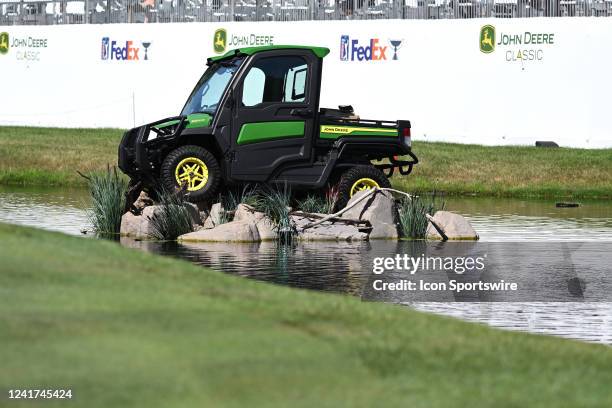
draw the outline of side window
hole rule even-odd
[[[306,84],[307,65],[303,65],[298,67],[292,68],[288,71],[287,79],[285,82],[284,101],[293,102],[305,102]]]
[[[308,99],[307,91],[308,77],[308,67],[305,60],[301,57],[293,56],[280,56],[278,57],[262,58],[255,63],[250,69],[243,82],[242,99],[242,104],[247,107],[254,106],[263,103],[290,103],[303,102]]]
[[[263,102],[265,78],[265,73],[260,68],[252,67],[244,80],[243,87],[242,101],[244,106],[253,106]]]

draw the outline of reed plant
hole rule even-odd
[[[424,239],[425,237],[428,224],[427,214],[433,215],[436,211],[444,209],[445,205],[444,201],[438,200],[435,193],[431,196],[426,198],[412,194],[411,198],[405,197],[399,201],[398,208],[399,220],[403,238],[420,239]]]
[[[308,194],[304,199],[297,202],[297,207],[304,212],[315,213],[328,214],[332,213],[335,207],[337,195],[334,191],[330,190],[324,195],[313,193]]]
[[[290,189],[285,185],[281,188],[280,186],[272,187],[267,187],[261,188],[251,200],[255,208],[259,211],[263,212],[271,221],[278,236],[279,242],[283,244],[287,244],[292,242],[294,237],[297,233],[297,229],[290,215],[291,207],[290,207],[292,198]]]
[[[297,207],[302,211],[310,213],[327,213],[326,201],[322,195],[316,194],[308,194],[304,199],[297,202]]]
[[[155,212],[151,219],[151,225],[152,229],[151,236],[156,239],[161,240],[176,240],[178,236],[194,231],[194,227],[188,206],[193,204],[188,203],[183,192],[179,191],[175,192],[168,191],[167,189],[161,188],[157,191],[157,198],[160,209]]]
[[[92,200],[92,206],[87,212],[88,217],[94,231],[98,235],[107,237],[119,234],[121,225],[121,219],[125,205],[126,193],[128,184],[126,179],[118,174],[116,167],[112,167],[107,166],[106,172],[100,173],[92,173],[88,176],[82,175],[88,182],[89,190]]]

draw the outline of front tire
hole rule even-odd
[[[340,209],[345,208],[352,196],[361,191],[370,189],[374,187],[385,188],[391,188],[391,185],[389,181],[382,171],[371,165],[361,165],[350,168],[343,173],[338,184],[338,191],[337,208]]]
[[[204,201],[213,198],[217,191],[221,180],[221,170],[217,159],[207,150],[201,146],[191,145],[184,145],[170,152],[163,161],[160,172],[161,180],[164,187],[169,191],[175,191],[183,188],[186,190],[189,201],[194,202]]]

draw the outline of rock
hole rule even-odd
[[[146,239],[151,238],[153,231],[151,224],[151,219],[154,215],[162,207],[158,206],[146,206],[142,211],[140,215],[135,215],[130,212],[125,213],[122,217],[120,232],[120,235],[132,237],[138,239]]]
[[[152,199],[150,197],[145,191],[141,191],[140,194],[136,200],[133,204],[133,207],[137,209],[138,211],[142,211],[145,207],[150,206],[154,204]]]
[[[292,218],[299,232],[298,235],[298,240],[305,241],[363,241],[368,239],[368,234],[360,231],[356,226],[345,224],[341,222],[325,222],[316,226],[302,231],[301,229],[306,225],[314,221],[306,217],[293,215]]]
[[[234,221],[249,221],[256,222],[264,218],[265,218],[265,214],[261,212],[256,211],[252,206],[245,204],[240,203],[237,207],[234,214]]]
[[[433,220],[444,232],[447,236],[449,240],[478,240],[479,236],[473,228],[467,219],[460,215],[446,211],[437,211],[433,216]],[[429,221],[426,233],[426,238],[429,240],[442,240],[441,236],[432,224]]]
[[[202,224],[202,220],[197,205],[196,205],[192,203],[185,203],[185,207],[186,207],[189,213],[192,223],[194,226]]]
[[[366,198],[344,213],[341,218],[360,220],[368,220],[373,228],[369,235],[369,239],[399,239],[398,230],[396,221],[397,217],[397,211],[395,206],[395,202],[390,192],[384,191],[378,191],[371,196]],[[347,204],[348,207],[370,190],[367,190],[356,193]]]
[[[255,223],[248,221],[234,221],[222,224],[210,229],[201,229],[197,231],[182,235],[178,237],[178,241],[187,242],[259,242],[260,238],[257,226]]]
[[[337,224],[325,225],[325,223],[306,230],[298,234],[298,240],[305,241],[366,241],[368,238],[368,234],[360,231],[354,226],[343,224]]]
[[[208,211],[199,211],[199,217],[201,221],[202,226],[205,224],[207,219],[208,219],[209,215]]]
[[[224,210],[221,203],[216,203],[212,205],[212,206],[207,218],[205,220],[203,226],[205,228],[213,228],[221,224],[221,214]]]
[[[268,241],[277,239],[278,236],[271,221],[264,213],[256,211],[253,207],[246,204],[239,204],[234,215],[234,221],[240,221],[251,222],[255,224],[258,230],[261,241]]]

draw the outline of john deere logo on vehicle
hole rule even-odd
[[[9,47],[9,35],[7,32],[4,32],[0,33],[0,54],[4,55],[8,53]]]
[[[227,44],[227,33],[225,29],[221,28],[222,29],[217,29],[214,34],[213,45],[214,51],[219,54],[225,52]]]
[[[495,27],[491,25],[486,25],[481,28],[480,33],[480,51],[487,54],[493,52],[495,49]]]

